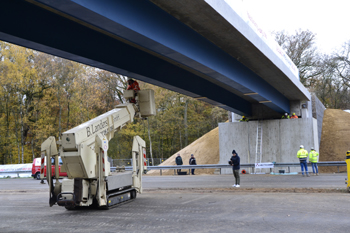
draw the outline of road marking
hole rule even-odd
[[[204,195],[206,196],[202,196],[188,201],[181,203],[182,204],[186,204],[191,202],[196,201],[200,199],[206,198],[208,196]]]

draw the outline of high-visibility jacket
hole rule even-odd
[[[292,119],[298,119],[298,116],[297,115],[293,115],[289,118]]]
[[[311,150],[309,154],[309,161],[312,163],[317,163],[318,161],[319,153],[314,150]]]
[[[308,151],[302,148],[297,152],[297,157],[302,160],[306,160],[306,159],[308,155]]]
[[[250,120],[247,118],[242,118],[238,121],[243,122],[248,122]]]
[[[284,115],[280,118],[283,119],[290,119],[290,116],[288,115],[286,116]]]

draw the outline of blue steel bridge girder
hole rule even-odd
[[[289,112],[289,100],[256,74],[210,42],[170,15],[148,1],[134,0],[123,1],[113,0],[74,0],[52,1],[48,0],[28,1],[11,0],[2,3],[4,8],[9,9],[0,15],[1,22],[9,22],[0,26],[0,39],[48,53],[133,77],[163,87],[194,97],[206,97],[205,101],[215,104],[239,114],[251,115],[251,101],[272,101],[265,105],[277,112]],[[257,92],[260,94],[249,97],[242,97],[242,93]]]

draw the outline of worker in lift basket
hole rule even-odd
[[[300,148],[298,152],[297,151],[297,156],[299,159],[301,167],[302,174],[303,178],[305,176],[304,173],[304,169],[305,167],[305,172],[307,177],[309,177],[308,169],[307,164],[308,151],[304,149],[304,146],[302,145],[300,145]]]
[[[136,97],[137,93],[140,89],[139,85],[137,81],[132,79],[133,78],[129,78],[127,79],[128,87],[127,85],[127,90],[134,90],[135,94]],[[136,102],[135,98],[130,98],[129,101],[131,103],[136,103]]]

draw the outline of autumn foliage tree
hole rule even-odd
[[[108,111],[125,101],[122,96],[127,84],[127,77],[49,55],[0,41],[0,163],[31,163],[34,157],[40,156],[40,147],[42,142],[50,136],[55,136],[59,141],[61,133]],[[208,131],[216,127],[218,122],[226,121],[226,111],[182,95],[155,86],[140,82],[141,89],[153,89],[155,93],[157,116],[148,118],[148,121],[137,119],[115,134],[115,138],[111,141],[108,153],[112,158],[131,158],[131,145],[133,136],[140,135],[150,146],[150,138],[152,142],[152,153],[155,157],[166,158],[187,145]]]

